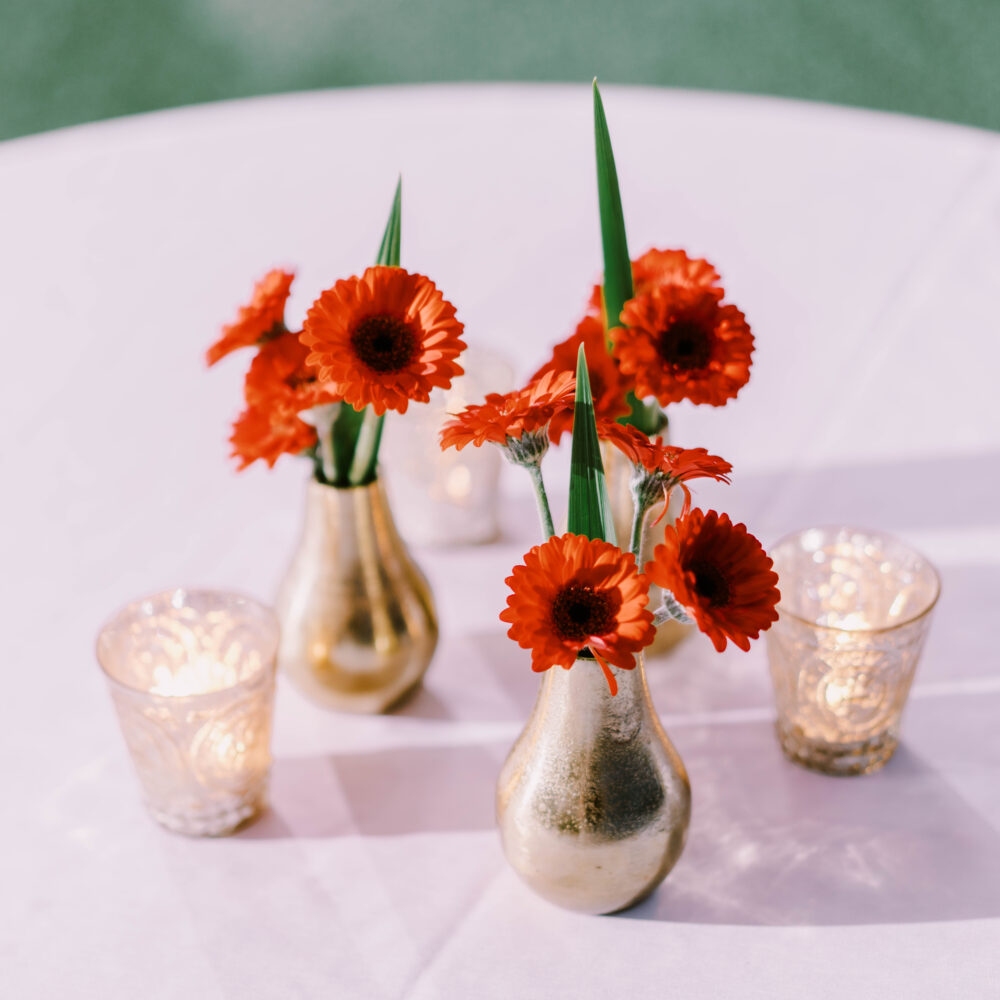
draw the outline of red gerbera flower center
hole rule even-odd
[[[694,591],[712,607],[727,605],[730,599],[730,589],[726,577],[716,565],[706,560],[698,560],[688,568],[694,577]]]
[[[657,350],[666,363],[677,369],[690,370],[703,368],[708,364],[711,354],[710,334],[697,322],[687,319],[678,319],[658,334]]]
[[[416,355],[419,345],[418,338],[410,325],[393,316],[384,313],[361,318],[350,334],[350,342],[358,359],[370,369],[381,374],[398,372],[407,367]]]
[[[617,615],[621,605],[621,600],[616,591],[596,591],[592,587],[571,582],[559,591],[552,604],[552,626],[560,639],[577,642],[582,641],[589,636],[601,636],[615,629]]]

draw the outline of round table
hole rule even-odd
[[[1000,358],[994,306],[1000,292],[1000,144],[996,135],[914,119],[770,99],[609,86],[605,93],[632,252],[676,246],[713,261],[758,338],[751,382],[729,407],[675,407],[674,440],[706,447],[734,462],[734,486],[699,489],[698,502],[727,510],[766,542],[806,524],[861,523],[901,534],[939,565],[944,589],[905,715],[901,748],[883,772],[857,779],[824,778],[784,761],[773,734],[773,704],[763,644],[719,654],[699,635],[648,667],[655,704],[690,773],[695,807],[685,855],[651,900],[617,917],[566,914],[532,895],[503,862],[492,809],[497,769],[530,710],[538,680],[498,619],[509,569],[538,538],[526,483],[506,469],[503,539],[486,547],[416,551],[437,595],[443,635],[423,692],[393,715],[370,718],[325,713],[279,679],[270,811],[234,837],[195,841],[164,832],[146,816],[92,648],[99,624],[128,598],[175,584],[231,586],[271,599],[298,533],[307,468],[293,459],[237,475],[227,456],[228,424],[238,410],[245,356],[206,372],[202,353],[266,269],[280,265],[298,270],[288,315],[298,323],[317,292],[373,260],[398,172],[404,176],[402,264],[431,276],[458,307],[471,342],[506,354],[524,376],[571,330],[600,268],[589,86],[409,86],[294,95],[178,110],[44,134],[0,146],[0,269],[5,286],[3,610],[7,645],[3,723],[2,963],[9,996],[240,997],[988,997],[1000,990],[1000,662],[991,630],[1000,583],[1000,425],[995,389]]]

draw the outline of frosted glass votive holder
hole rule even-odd
[[[848,527],[810,528],[780,540],[770,551],[780,588],[779,619],[765,635],[777,707],[777,733],[784,755],[803,766],[826,773],[844,775],[867,773],[885,765],[897,746],[900,720],[941,585],[936,570],[922,555],[887,534]]]
[[[102,628],[97,641],[97,659],[107,679],[123,735],[140,781],[144,800],[152,816],[165,827],[184,834],[213,836],[228,833],[257,813],[264,803],[271,760],[270,747],[278,626],[272,611],[254,600],[224,591],[175,589],[129,603]]]
[[[428,403],[408,411],[406,420],[387,421],[381,451],[384,464],[391,472],[385,479],[400,533],[411,545],[435,547],[473,545],[494,541],[499,533],[499,483],[504,463],[499,449],[493,446],[440,449],[440,432],[445,423],[469,404],[481,403],[489,392],[506,392],[513,388],[513,369],[505,359],[490,351],[471,346],[462,354],[463,375],[455,379],[448,390],[434,389]]]

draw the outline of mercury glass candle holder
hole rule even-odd
[[[847,527],[811,528],[785,538],[769,551],[780,579],[779,619],[765,635],[778,712],[777,733],[783,752],[792,760],[814,770],[840,775],[868,773],[884,765],[897,747],[900,719],[940,588],[938,573],[923,556],[887,534]]]
[[[427,405],[411,408],[405,420],[387,421],[381,449],[381,463],[388,471],[386,483],[401,535],[413,546],[449,546],[481,544],[495,540],[499,532],[499,483],[503,461],[499,449],[490,447],[441,450],[439,436],[444,424],[468,405],[482,402],[489,392],[503,393],[513,388],[513,370],[507,361],[493,352],[470,346],[462,356],[463,375],[455,379],[448,390],[435,389]]]
[[[120,611],[99,633],[96,655],[108,682],[126,744],[139,777],[145,802],[152,816],[169,829],[189,835],[219,835],[228,833],[257,813],[264,802],[271,759],[270,742],[278,626],[272,611],[253,600],[227,592],[175,589],[135,601]]]

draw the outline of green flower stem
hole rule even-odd
[[[555,533],[553,521],[541,470],[540,464],[532,464],[526,466],[532,479],[538,509],[546,539],[551,538]]]
[[[641,506],[636,503],[631,531],[630,550],[635,557],[637,566],[639,563],[645,517],[648,510],[648,506]]]
[[[311,420],[316,429],[319,447],[320,468],[322,472],[323,479],[330,484],[334,484],[337,478],[337,474],[333,438],[333,430],[340,404],[314,407],[309,413]]]
[[[661,407],[653,400],[647,403],[637,397],[634,392],[630,391],[627,397],[627,402],[631,409],[630,413],[622,419],[623,423],[634,426],[639,430],[651,437],[664,431],[668,424],[668,417]]]
[[[650,472],[639,466],[635,466],[630,484],[630,491],[633,502],[634,516],[632,525],[630,549],[639,563],[645,518],[653,507],[666,500],[666,487],[669,483],[660,472]]]
[[[374,479],[385,414],[381,416],[376,415],[373,408],[369,406],[365,410],[348,476],[350,484],[354,486],[366,484]]]

